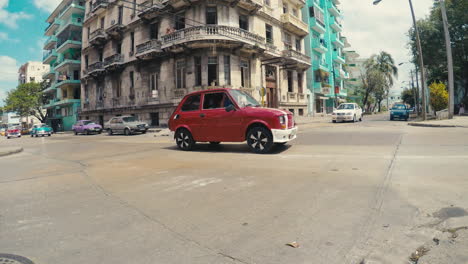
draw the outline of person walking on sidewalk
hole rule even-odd
[[[464,104],[460,104],[459,113],[459,115],[463,115],[465,113],[465,109]]]

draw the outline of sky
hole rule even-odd
[[[407,46],[408,38],[406,34],[412,23],[408,2],[404,0],[384,0],[377,6],[372,5],[372,0],[340,0],[340,7],[344,13],[343,22],[344,28],[343,33],[351,44],[351,50],[355,50],[364,58],[383,50],[389,52],[394,58],[397,63],[410,61],[409,52]],[[46,39],[43,35],[44,31],[47,26],[46,19],[61,0],[0,0],[0,105],[2,105],[7,91],[17,86],[17,73],[19,66],[28,61],[42,61],[42,45]],[[413,0],[417,18],[422,18],[428,15],[433,0]],[[398,90],[402,86],[401,82],[410,78],[408,73],[412,65],[407,64],[399,67],[400,74],[395,86]]]
[[[349,49],[357,51],[361,56],[361,58],[366,58],[381,51],[385,51],[391,54],[394,59],[396,64],[407,62],[411,60],[407,44],[409,39],[407,35],[408,30],[413,24],[408,0],[384,0],[374,7],[371,0],[340,0],[340,7],[343,13],[343,35],[347,37],[351,45]],[[428,16],[434,0],[412,0],[417,20]],[[395,93],[399,92],[404,85],[403,81],[409,82],[409,71],[415,67],[411,64],[406,63],[399,67],[399,73],[398,78],[392,90]]]

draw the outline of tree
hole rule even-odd
[[[455,84],[455,98],[468,98],[468,37],[468,25],[468,0],[445,0],[450,31],[453,60]],[[425,66],[427,69],[427,75],[428,83],[439,82],[446,82],[448,77],[447,70],[447,60],[445,48],[444,32],[440,8],[440,4],[436,1],[432,8],[429,16],[417,22],[420,33],[421,44]],[[410,39],[409,44],[413,57],[413,61],[417,64],[418,56],[416,45],[415,28],[411,27],[408,33]]]
[[[406,89],[402,91],[401,97],[403,102],[410,105],[411,107],[415,106],[415,101],[414,90],[412,89]]]
[[[442,83],[433,82],[429,87],[430,93],[430,103],[434,111],[439,111],[447,108],[448,106],[448,93],[446,89],[446,86]]]
[[[19,116],[26,117],[32,115],[39,119],[41,122],[45,122],[46,118],[46,113],[44,115],[41,107],[43,103],[44,99],[43,92],[42,94],[43,87],[40,83],[30,82],[32,83],[21,84],[17,88],[12,90],[7,93],[7,98],[5,99],[5,103],[4,110],[10,112],[16,112]]]

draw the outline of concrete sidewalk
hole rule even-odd
[[[410,122],[407,124],[411,126],[432,127],[461,127],[468,128],[468,116],[454,116],[454,119],[436,120],[418,121]]]
[[[0,147],[0,157],[5,156],[6,156],[18,153],[23,151],[23,148],[21,147]]]
[[[318,123],[330,123],[332,118],[331,115],[318,115],[318,114],[315,116],[295,116],[295,120],[296,124],[301,125],[305,124]]]

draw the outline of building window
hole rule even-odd
[[[197,86],[201,86],[202,84],[202,70],[201,57],[199,56],[195,56],[194,59],[194,64],[195,70],[194,68],[195,74],[195,85]]]
[[[159,94],[159,73],[151,74],[150,81],[151,97],[154,98],[158,98]]]
[[[292,49],[292,46],[291,35],[287,33],[284,33],[284,41],[285,49],[288,50]]]
[[[231,85],[231,73],[230,60],[230,56],[228,55],[226,56],[224,56],[224,76],[225,84],[227,85]]]
[[[185,28],[185,17],[184,13],[178,13],[176,16],[175,28],[176,30],[180,30]]]
[[[83,97],[85,98],[85,102],[86,104],[89,100],[89,87],[86,83],[86,85],[84,85],[84,95]]]
[[[98,53],[99,57],[99,61],[102,62],[103,60],[103,50],[99,50]]]
[[[134,72],[132,71],[131,70],[129,74],[130,82],[130,96],[132,96],[133,95],[134,97]]]
[[[118,9],[118,24],[122,24],[123,22],[123,6],[119,6]]]
[[[132,8],[133,12],[132,13],[132,17],[134,17],[136,13],[137,5],[136,0],[133,0],[133,10]]]
[[[239,28],[240,28],[247,31],[249,30],[248,17],[249,16],[244,15],[240,15],[239,18]]]
[[[293,7],[292,12],[293,16],[298,17],[298,10],[294,8]]]
[[[208,86],[216,86],[219,84],[218,79],[218,57],[214,56],[212,57],[208,57]]]
[[[122,50],[122,43],[120,40],[117,44],[116,51],[117,54],[121,54]]]
[[[265,24],[266,34],[266,39],[268,43],[272,44],[273,42],[273,29],[271,25]]]
[[[302,109],[299,109],[299,116],[303,116],[304,114],[304,109],[300,108]]]
[[[283,6],[283,14],[287,14],[288,12],[288,7],[285,3]]]
[[[89,26],[86,31],[87,31],[87,38],[89,41],[90,37],[91,30]]]
[[[89,65],[89,59],[88,55],[85,55],[85,69],[87,69]]]
[[[301,39],[297,38],[296,37],[295,43],[296,41],[295,45],[296,43],[296,51],[301,51]]]
[[[103,29],[104,29],[105,23],[105,17],[102,17],[100,20],[100,28]]]
[[[117,98],[121,97],[121,93],[122,91],[121,86],[122,86],[121,84],[122,82],[120,78],[115,82],[115,93],[114,93],[116,98]]]
[[[241,60],[240,64],[241,72],[241,86],[244,87],[250,87],[250,74],[249,65],[249,61],[245,60]]]
[[[302,94],[303,92],[303,73],[299,73],[297,74],[298,80],[298,92]]]
[[[180,60],[176,62],[176,88],[181,89],[181,88],[185,88],[185,78],[186,72],[185,67],[185,60]]]
[[[268,6],[270,6],[271,5],[270,0],[264,0],[264,4]]]
[[[134,47],[135,43],[134,32],[131,32],[130,36],[131,38],[131,46],[130,53],[133,54],[134,52]]]
[[[287,76],[288,88],[288,92],[293,92],[293,76],[292,71],[287,71]]]
[[[150,30],[150,39],[156,39],[158,38],[159,24],[157,23],[153,23],[155,24],[150,24],[149,28]]]
[[[212,24],[216,25],[217,23],[217,7],[206,7],[206,24]]]

